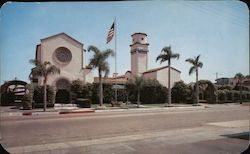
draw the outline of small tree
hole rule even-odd
[[[192,66],[189,71],[189,75],[190,75],[194,72],[196,72],[196,84],[195,86],[196,90],[195,89],[196,93],[195,92],[196,101],[197,105],[199,102],[199,93],[198,78],[198,68],[202,68],[203,64],[200,60],[199,62],[200,55],[196,56],[198,57],[190,58],[186,59],[186,62],[190,62],[188,63],[192,64]]]
[[[38,76],[43,77],[44,96],[44,111],[46,111],[47,103],[47,91],[46,93],[47,82],[49,75],[58,74],[60,74],[60,69],[53,65],[49,62],[48,61],[44,61],[43,63],[37,60],[32,60],[34,59],[30,60],[30,63],[34,64],[35,66],[36,67],[32,68],[30,75],[29,74],[30,79],[38,77]]]
[[[161,54],[157,56],[156,61],[160,60],[160,63],[167,61],[168,61],[168,102],[170,106],[171,104],[171,88],[170,83],[171,77],[170,79],[171,75],[170,76],[171,72],[170,74],[171,63],[171,59],[179,59],[179,56],[181,56],[177,53],[173,53],[170,46],[166,47],[164,47],[161,52]]]
[[[127,84],[126,85],[127,88],[129,88],[129,91],[132,91],[136,93],[137,95],[137,105],[138,109],[140,106],[140,95],[143,84],[144,79],[142,78],[144,77],[135,76],[133,79],[129,80]]]
[[[244,78],[244,75],[240,73],[237,73],[234,78],[237,79],[238,82],[236,83],[239,85],[240,91],[240,103],[242,103],[242,82]]]
[[[103,87],[102,82],[103,72],[105,77],[109,74],[109,65],[107,61],[105,61],[109,58],[107,57],[114,56],[114,54],[113,50],[109,49],[103,50],[105,51],[101,51],[96,47],[91,45],[91,46],[88,47],[88,51],[92,51],[94,52],[94,56],[90,59],[90,61],[89,65],[93,67],[98,69],[99,83],[99,102],[100,106],[103,106]]]

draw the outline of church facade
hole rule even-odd
[[[65,100],[60,101],[68,101],[70,96],[70,88],[72,80],[80,80],[86,82],[93,83],[93,78],[91,68],[87,67],[84,67],[84,45],[80,42],[76,40],[68,35],[64,33],[60,33],[43,39],[41,39],[41,43],[37,45],[36,50],[36,60],[43,62],[47,61],[59,68],[60,68],[60,74],[52,75],[48,77],[47,84],[56,87],[57,95],[58,99],[61,96],[65,96]],[[33,81],[39,85],[43,85],[43,80],[41,77],[37,77],[37,79]]]

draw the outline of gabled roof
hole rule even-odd
[[[164,66],[162,67],[151,69],[145,72],[142,73],[144,74],[154,72],[167,68],[168,68],[168,66]],[[182,72],[172,67],[169,67],[172,69],[180,73]]]
[[[61,35],[63,35],[67,37],[81,45],[83,45],[83,44],[70,36],[63,32],[61,33],[59,33],[45,38],[41,39],[41,41],[49,39],[60,36]]]

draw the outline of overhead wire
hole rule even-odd
[[[204,13],[210,17],[218,19],[221,21],[225,21],[225,22],[240,26],[241,28],[245,28],[248,29],[249,25],[247,21],[246,24],[241,23],[244,22],[243,19],[239,19],[239,18],[233,15],[228,15],[224,13],[225,14],[221,13],[224,11],[220,11],[216,8],[212,8],[212,5],[209,5],[209,8],[208,5],[203,5],[203,4],[196,1],[197,2],[190,2],[192,1],[184,2],[184,0],[182,4],[183,4],[189,8],[190,8],[197,11]]]

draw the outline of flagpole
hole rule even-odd
[[[115,32],[115,102],[117,105],[117,53],[116,38],[117,27],[116,22],[116,17],[114,23],[115,24],[114,28]]]

